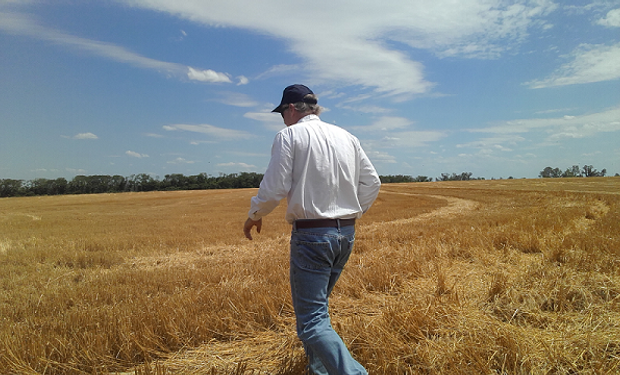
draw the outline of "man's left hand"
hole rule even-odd
[[[257,221],[251,220],[253,219],[248,218],[245,223],[244,226],[243,230],[245,235],[249,240],[253,240],[251,233],[252,227],[256,226],[257,232],[257,233],[261,233],[262,223],[262,218]]]

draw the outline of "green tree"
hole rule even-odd
[[[606,174],[606,169],[603,169],[603,170],[599,172],[595,169],[594,169],[592,165],[584,165],[583,169],[582,170],[582,175],[585,177],[604,177]]]
[[[12,197],[19,196],[24,194],[23,187],[23,180],[7,179],[0,179],[0,197]]]
[[[472,173],[470,172],[463,172],[460,174],[452,173],[451,175],[446,173],[442,173],[440,177],[436,178],[437,181],[463,181],[472,180]]]
[[[573,166],[565,171],[562,175],[562,177],[581,177],[582,174],[578,165],[573,165]]]
[[[546,167],[544,170],[539,173],[539,177],[544,178],[557,178],[562,177],[562,172],[559,168]]]

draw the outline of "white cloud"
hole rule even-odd
[[[278,131],[284,128],[285,126],[283,122],[282,118],[278,113],[264,112],[249,112],[244,114],[244,118],[249,118],[263,123],[263,125],[266,129],[274,131]]]
[[[249,79],[247,77],[243,76],[239,76],[237,77],[238,81],[237,86],[244,85],[248,84],[249,83]]]
[[[190,161],[180,157],[177,158],[171,161],[168,161],[167,164],[193,164],[196,162],[194,161]]]
[[[575,110],[575,108],[556,108],[558,109],[553,109],[537,111],[534,113],[539,114],[546,114],[562,112],[566,112]]]
[[[73,174],[84,174],[88,172],[84,169],[66,168],[65,169],[66,171]]]
[[[490,153],[494,151],[498,151],[509,152],[514,150],[503,145],[506,144],[515,145],[520,142],[525,141],[524,137],[512,134],[507,135],[503,135],[492,137],[483,138],[478,140],[466,143],[456,145],[457,148],[476,148],[481,150],[481,152],[485,152]]]
[[[575,84],[580,84],[604,81],[615,80],[620,78],[620,47],[620,43],[611,46],[582,44],[571,54],[572,60],[559,68],[548,78],[541,80],[535,80],[525,84],[532,88],[542,88]]]
[[[608,12],[605,18],[601,18],[601,19],[597,21],[598,24],[609,27],[620,27],[620,7],[619,9],[615,9]]]
[[[74,136],[73,139],[77,139],[81,140],[84,139],[98,139],[98,136],[92,133],[88,132],[86,133],[80,133]]]
[[[256,107],[259,103],[249,97],[248,95],[239,93],[231,92],[220,92],[215,100],[216,101],[228,105],[239,107]]]
[[[358,126],[350,127],[350,129],[357,131],[369,132],[374,131],[379,131],[384,132],[393,130],[398,129],[402,129],[407,128],[413,124],[411,120],[401,117],[397,117],[385,116],[378,119],[370,125],[366,126]]]
[[[342,105],[338,105],[337,107],[357,112],[366,113],[373,113],[378,114],[391,112],[392,110],[387,108],[374,105],[364,105],[356,106]]]
[[[438,141],[444,138],[446,134],[440,131],[407,131],[403,132],[396,132],[390,133],[380,139],[372,140],[367,139],[362,142],[367,145],[372,149],[395,149],[399,148],[410,149],[408,150],[426,146],[430,143]]]
[[[231,83],[230,79],[226,73],[221,73],[210,70],[199,70],[180,64],[161,61],[143,56],[119,46],[109,43],[79,37],[42,26],[27,16],[19,13],[0,12],[0,30],[19,35],[24,35],[84,51],[118,62],[128,64],[136,67],[155,70],[181,78],[211,83]]]
[[[251,1],[243,0],[216,1],[188,0],[182,2],[165,0],[123,0],[130,5],[164,12],[208,26],[227,26],[251,30],[283,39],[291,52],[302,58],[301,66],[295,71],[306,71],[312,84],[327,83],[371,89],[377,93],[394,96],[400,99],[407,96],[429,93],[434,85],[424,78],[423,65],[404,52],[398,51],[389,45],[394,42],[406,44],[415,49],[426,49],[440,56],[495,58],[518,45],[526,38],[531,27],[547,27],[541,19],[558,7],[550,0],[522,0],[507,2],[488,0],[455,1],[451,0],[422,1],[400,0],[346,0],[336,1],[318,0],[302,12],[292,12],[278,0]],[[267,71],[263,76],[286,71],[289,67],[277,66]],[[309,25],[308,30],[300,31],[299,25]]]
[[[142,154],[132,151],[129,150],[125,152],[126,155],[131,157],[140,158],[147,158],[150,156],[146,154]]]
[[[177,124],[173,125],[169,125],[163,126],[163,129],[169,131],[186,131],[204,134],[218,139],[227,140],[248,139],[252,137],[250,133],[243,131],[216,127],[212,125],[206,124],[193,125],[189,124]]]
[[[203,82],[216,83],[231,83],[229,76],[225,73],[219,73],[209,69],[207,70],[197,70],[191,67],[188,67],[187,77],[191,80],[194,80]]]
[[[233,162],[229,162],[227,163],[221,163],[216,165],[219,167],[239,167],[246,170],[249,170],[257,168],[255,165],[248,164],[240,162],[239,163]]]
[[[370,158],[373,163],[381,164],[379,163],[388,164],[393,164],[397,163],[396,159],[397,158],[393,156],[386,152],[379,151],[375,150],[370,150],[366,152],[368,157]]]
[[[489,127],[469,130],[471,132],[496,134],[496,136],[460,145],[460,147],[487,147],[491,145],[521,142],[525,140],[525,136],[529,133],[532,140],[546,144],[557,144],[557,141],[564,139],[578,139],[591,137],[601,133],[609,133],[620,132],[620,106],[602,112],[578,116],[567,116],[545,119],[528,119],[507,121],[497,125]]]

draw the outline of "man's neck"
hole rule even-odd
[[[289,126],[296,124],[302,119],[307,116],[312,115],[312,113],[302,113],[295,110],[291,115],[291,123],[286,125]]]

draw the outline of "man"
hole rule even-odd
[[[322,122],[318,116],[321,110],[316,97],[308,87],[301,85],[291,85],[284,90],[280,105],[271,112],[280,112],[287,127],[276,134],[272,149],[271,159],[256,196],[252,198],[249,216],[244,225],[244,235],[252,241],[251,229],[255,226],[259,234],[262,226],[262,217],[270,213],[285,196],[288,203],[286,219],[292,226],[290,257],[290,279],[293,304],[297,321],[297,333],[304,346],[309,362],[309,368],[315,374],[367,374],[366,370],[352,357],[342,340],[331,326],[328,310],[328,298],[346,263],[353,247],[355,231],[355,220],[368,210],[378,195],[380,184],[379,176],[361,147],[358,139],[339,127]]]

